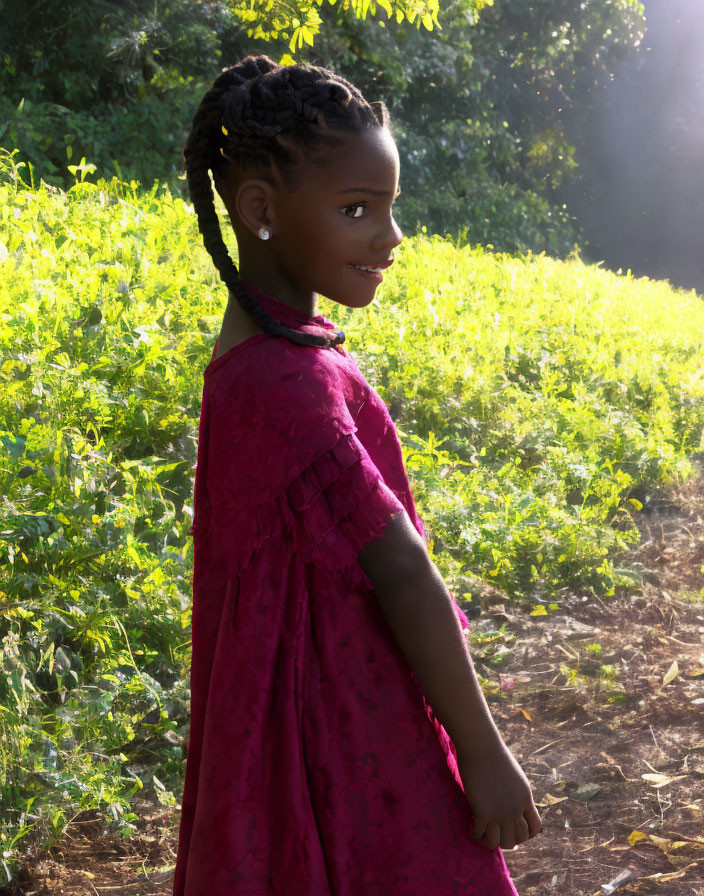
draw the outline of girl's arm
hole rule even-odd
[[[529,781],[502,739],[496,727],[475,674],[468,647],[451,597],[437,568],[428,555],[425,543],[405,512],[393,515],[384,528],[381,537],[365,544],[357,558],[374,587],[382,610],[432,709],[454,743],[460,779],[473,815],[472,840],[491,849],[510,849],[541,832],[542,823],[533,799]]]
[[[358,556],[359,563],[372,582],[382,610],[433,711],[452,739],[459,757],[469,759],[489,753],[504,744],[493,720],[475,673],[468,646],[450,596],[440,573],[428,554],[424,541],[406,514],[398,513],[385,526],[381,537],[366,544]]]

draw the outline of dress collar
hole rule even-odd
[[[296,328],[307,324],[321,326],[326,329],[336,329],[335,324],[323,315],[312,316],[269,295],[247,282],[243,281],[248,290],[252,292],[261,306],[272,316],[285,325]]]

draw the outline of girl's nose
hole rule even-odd
[[[403,234],[392,215],[390,217],[387,225],[377,236],[374,241],[373,248],[378,251],[388,248],[392,249],[399,245],[403,239]]]

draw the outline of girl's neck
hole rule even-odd
[[[311,317],[318,315],[317,304],[318,293],[310,290],[297,288],[292,284],[277,271],[268,266],[247,263],[241,259],[239,274],[241,279],[252,286]]]

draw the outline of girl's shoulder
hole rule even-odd
[[[240,502],[259,503],[276,495],[306,467],[335,446],[342,437],[357,432],[355,407],[349,403],[348,377],[352,376],[333,356],[343,359],[337,352],[293,345],[282,340],[269,339],[243,353],[236,364],[223,366],[206,382],[200,438],[208,447],[209,475]],[[237,484],[226,485],[234,475]]]
[[[354,396],[364,389],[361,374],[349,358],[329,349],[295,345],[287,340],[266,337],[244,351],[235,355],[211,371],[206,370],[204,396],[208,406],[211,427],[224,427],[237,439],[246,439],[258,444],[310,440],[318,433],[334,432],[343,433],[355,431]]]

